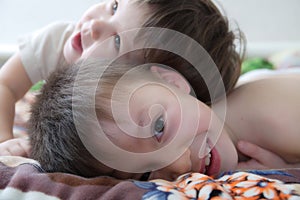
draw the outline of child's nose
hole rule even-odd
[[[96,41],[101,40],[107,39],[109,37],[115,35],[114,30],[112,25],[105,21],[100,19],[93,19],[91,22],[91,35],[92,39]]]

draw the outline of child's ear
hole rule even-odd
[[[151,72],[155,73],[156,74],[162,79],[175,86],[184,92],[188,93],[189,94],[191,90],[189,83],[186,80],[181,74],[173,70],[160,67],[156,66],[151,66],[150,68]]]

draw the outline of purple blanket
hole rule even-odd
[[[45,200],[50,199],[126,199],[134,200],[139,199],[239,199],[260,199],[264,198],[275,199],[300,199],[300,169],[258,171],[248,172],[238,172],[226,174],[219,177],[212,178],[198,173],[191,173],[180,176],[176,181],[172,182],[158,179],[146,182],[130,180],[118,180],[114,178],[105,176],[93,178],[85,178],[63,173],[45,173],[40,167],[38,163],[29,159],[18,157],[5,157],[0,157],[0,199],[41,199]]]

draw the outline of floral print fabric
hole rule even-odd
[[[237,172],[232,174],[228,174],[216,179],[199,173],[191,173],[180,176],[176,181],[172,182],[159,179],[146,182],[135,182],[138,186],[149,191],[144,194],[143,199],[160,199],[164,200],[175,199],[180,199],[184,200],[193,199],[209,199],[213,200],[226,199],[247,199],[251,200],[262,199],[300,199],[300,184],[285,183],[279,180],[264,177],[253,173],[243,172]]]

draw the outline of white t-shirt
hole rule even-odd
[[[33,84],[41,80],[45,80],[50,74],[54,70],[67,64],[65,59],[63,53],[64,46],[67,40],[73,32],[75,25],[69,22],[57,22],[49,25],[33,33],[20,38],[19,41],[19,47],[21,58],[21,60],[28,75]]]

